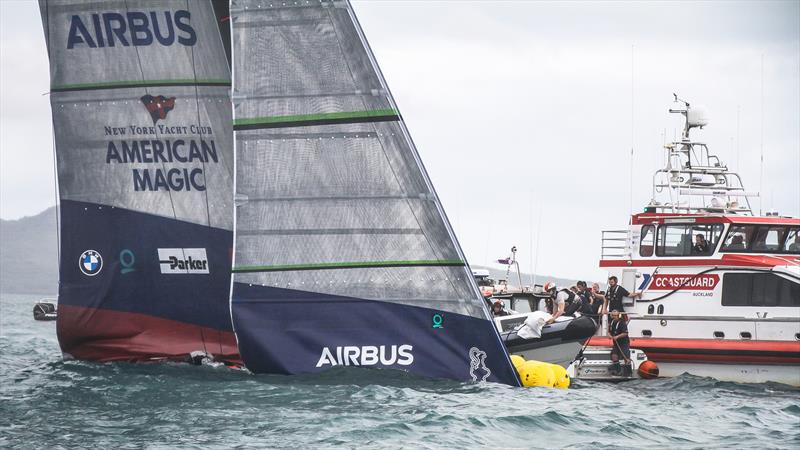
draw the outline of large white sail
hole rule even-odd
[[[295,373],[319,371],[339,364],[398,368],[427,376],[519,383],[412,141],[348,1],[284,2],[233,0],[231,8],[234,77],[233,94],[236,149],[236,217],[232,317],[245,366],[256,372]]]

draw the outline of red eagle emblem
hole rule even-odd
[[[175,108],[175,97],[171,97],[167,98],[161,95],[155,96],[155,97],[148,94],[141,97],[142,102],[150,114],[154,124],[160,119],[165,119],[169,111]]]

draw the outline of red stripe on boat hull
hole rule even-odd
[[[115,361],[124,361],[135,362],[161,359],[176,360],[185,360],[190,352],[200,350],[214,355],[216,359],[240,364],[240,358],[234,333],[142,314],[65,305],[58,305],[57,332],[62,352],[77,359],[106,362]]]
[[[648,358],[656,362],[663,361],[674,362],[678,361],[715,363],[774,364],[800,365],[800,342],[784,341],[732,341],[697,339],[651,339],[633,338],[630,347],[644,351]],[[600,346],[608,346],[612,345],[609,337],[594,337],[589,340],[589,345]]]

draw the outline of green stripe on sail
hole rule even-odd
[[[52,85],[51,90],[56,91],[79,90],[104,89],[132,87],[167,86],[186,85],[207,85],[230,86],[230,80],[218,79],[165,79],[161,80],[131,80],[73,84],[57,85]]]
[[[341,120],[370,118],[393,117],[399,117],[398,111],[394,109],[381,109],[379,110],[353,111],[347,112],[318,113],[314,114],[264,117],[234,119],[234,126],[251,125],[272,124],[306,122],[311,122],[325,120]]]
[[[464,261],[453,259],[446,259],[442,260],[405,260],[383,261],[347,262],[307,264],[272,265],[258,266],[241,266],[232,268],[232,272],[236,273],[257,272],[284,271],[309,270],[347,269],[358,268],[373,268],[396,267],[445,266],[465,266]]]

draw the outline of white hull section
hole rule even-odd
[[[512,352],[512,354],[516,354],[527,360],[532,360],[546,362],[559,365],[566,368],[573,362],[580,351],[582,347],[582,343],[578,341],[573,342],[568,342],[555,345],[551,345],[518,352]]]
[[[676,362],[662,362],[657,362],[660,372],[659,377],[676,377],[686,373],[698,376],[714,378],[718,380],[745,383],[756,383],[775,382],[800,387],[800,366],[761,365],[753,364],[723,364]]]

